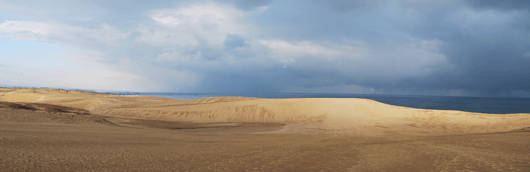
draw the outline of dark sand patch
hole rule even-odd
[[[528,127],[524,128],[515,130],[511,130],[514,132],[530,132],[530,127]]]
[[[269,132],[279,130],[283,128],[284,124],[274,123],[251,123],[247,122],[243,123],[226,122],[206,123],[197,123],[181,121],[168,121],[156,120],[138,119],[116,118],[109,118],[108,120],[120,125],[124,126],[137,127],[144,127],[161,129],[165,129],[180,130],[177,132],[188,133],[196,133],[223,134],[221,133],[230,134],[251,134],[263,132]]]
[[[120,124],[124,124],[137,125],[149,127],[153,128],[174,129],[188,129],[203,128],[207,128],[228,127],[237,127],[242,125],[242,123],[196,123],[190,122],[168,121],[156,120],[136,119],[128,119],[120,123]]]
[[[96,115],[91,115],[88,111],[81,109],[69,107],[48,104],[38,103],[21,103],[1,102],[0,100],[0,121],[8,122],[25,123],[49,123],[72,124],[93,124],[116,125],[108,120],[107,121],[105,117]]]

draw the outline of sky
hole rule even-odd
[[[332,93],[507,97],[530,97],[530,1],[512,0],[294,0],[283,1],[275,0],[163,1],[81,0],[71,1],[49,0],[24,1],[16,0],[0,0],[0,86],[44,87],[106,91],[217,93]]]

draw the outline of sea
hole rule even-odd
[[[186,100],[198,99],[211,97],[228,96],[250,97],[259,98],[281,99],[298,98],[360,98],[369,99],[392,105],[426,109],[451,110],[497,114],[530,113],[530,98],[503,98],[481,97],[467,97],[463,96],[459,97],[453,96],[436,96],[414,95],[393,95],[371,94],[347,94],[325,93],[289,93],[267,94],[245,94],[213,93],[182,93],[160,92],[122,92],[118,93],[114,92],[109,94],[115,94],[127,96],[152,96]]]

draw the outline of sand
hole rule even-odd
[[[239,97],[218,97],[193,100],[178,100],[145,96],[129,97],[95,93],[52,89],[0,88],[0,168],[10,171],[252,171],[530,171],[530,114],[488,114],[457,111],[419,109],[395,106],[365,99],[313,98],[307,99],[263,99]]]

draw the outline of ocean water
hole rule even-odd
[[[292,93],[272,94],[190,94],[186,93],[148,92],[134,93],[128,92],[126,93],[120,93],[120,95],[143,95],[161,97],[185,100],[197,99],[210,97],[227,96],[233,96],[280,99],[293,98],[361,98],[370,99],[388,104],[415,108],[449,110],[455,110],[471,112],[502,114],[517,113],[530,113],[530,98],[498,98],[476,97],[458,97],[436,96],[399,95],[388,95],[366,94],[335,94],[331,93],[311,94]]]

